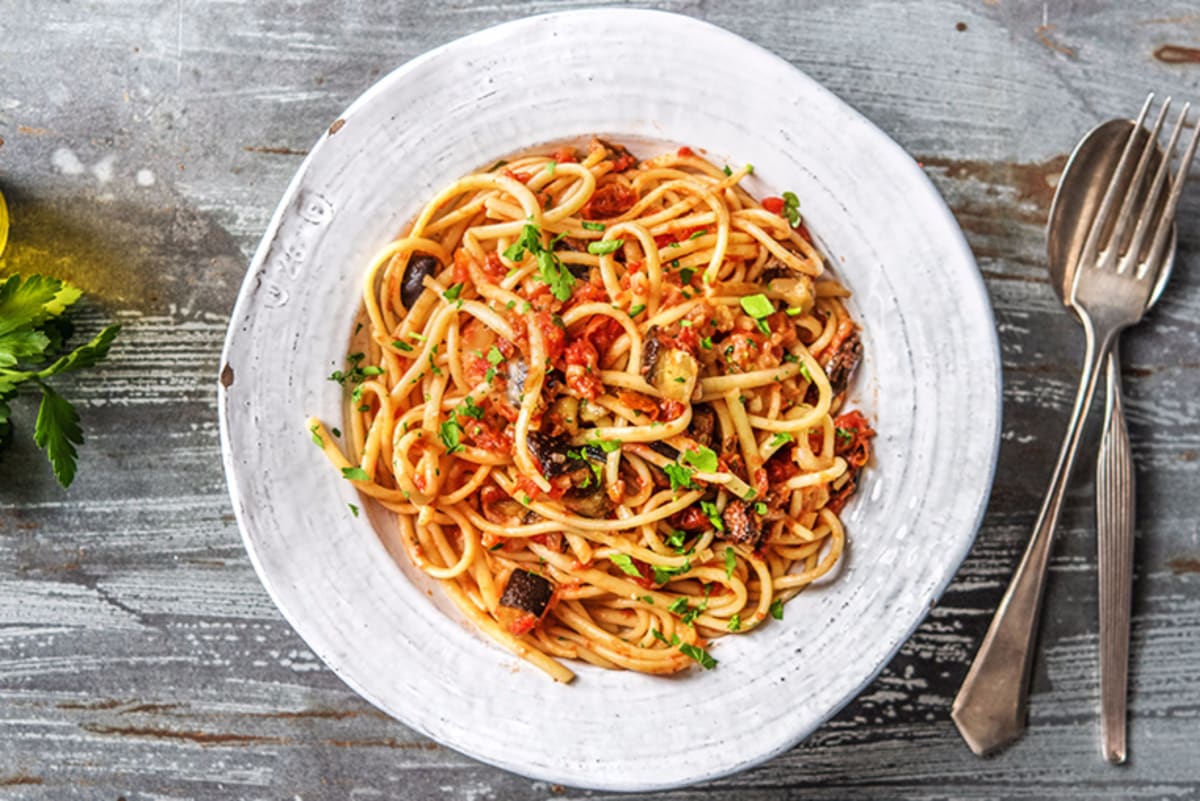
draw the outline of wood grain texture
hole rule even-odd
[[[0,182],[15,220],[4,269],[61,273],[92,293],[78,324],[88,332],[114,318],[126,325],[108,366],[59,383],[80,405],[88,438],[75,486],[62,493],[28,436],[35,408],[27,397],[16,403],[19,436],[0,461],[0,797],[25,799],[412,799],[602,798],[610,796],[527,781],[448,751],[374,711],[320,664],[278,614],[250,568],[231,514],[218,454],[215,395],[219,348],[245,264],[300,157],[347,103],[387,70],[436,45],[495,23],[583,2],[240,4],[211,1],[62,4],[9,0],[0,19]],[[1090,469],[1081,468],[1072,486],[1052,564],[1026,738],[996,758],[977,760],[948,721],[949,704],[1029,533],[1069,411],[1083,338],[1055,298],[1045,276],[1043,226],[1056,176],[1077,137],[1098,120],[1135,111],[1147,87],[1200,101],[1200,63],[1176,56],[1200,45],[1200,16],[1189,2],[1091,2],[719,3],[678,1],[646,4],[701,17],[754,40],[800,67],[874,121],[924,164],[967,232],[996,309],[1004,362],[1005,424],[995,491],[975,548],[927,620],[874,684],[808,741],[762,767],[722,781],[654,797],[674,799],[1200,798],[1195,740],[1200,712],[1200,512],[1194,502],[1200,477],[1200,181],[1186,191],[1180,208],[1178,266],[1160,305],[1124,341],[1126,403],[1136,464],[1139,514],[1134,593],[1128,766],[1105,766],[1099,752],[1095,548]],[[1094,454],[1098,416],[1083,446]]]

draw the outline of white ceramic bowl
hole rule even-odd
[[[500,25],[438,48],[394,71],[359,98],[317,143],[285,194],[249,270],[230,324],[223,360],[220,405],[223,456],[234,507],[251,559],[280,610],[320,658],[370,702],[422,733],[475,758],[528,776],[576,786],[630,790],[678,786],[742,770],[797,744],[864,688],[922,620],[969,550],[989,494],[1001,414],[999,359],[991,309],[970,252],[948,209],[917,165],[881,131],[791,65],[733,34],[690,18],[657,12],[607,9],[553,14]],[[864,327],[865,358],[854,400],[876,424],[875,459],[846,515],[849,549],[836,578],[803,593],[786,607],[785,621],[712,646],[720,667],[666,679],[579,666],[575,683],[558,685],[470,628],[437,589],[417,574],[390,540],[390,516],[366,503],[368,514],[355,519],[346,505],[363,502],[311,442],[303,420],[311,414],[340,425],[341,389],[325,377],[342,364],[367,262],[442,185],[498,158],[544,142],[598,133],[615,139],[687,144],[717,161],[755,164],[752,192],[796,191],[807,221],[854,295],[852,309]]]

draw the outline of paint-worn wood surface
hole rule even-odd
[[[602,797],[504,774],[429,742],[372,709],[315,660],[266,597],[242,549],[219,464],[214,388],[224,327],[250,252],[305,149],[349,101],[385,72],[436,44],[500,21],[576,3],[233,3],[213,2],[68,4],[7,0],[0,11],[0,181],[15,220],[4,270],[66,275],[91,293],[79,324],[89,331],[114,318],[126,326],[106,369],[76,375],[61,388],[80,403],[88,436],[76,485],[63,493],[29,438],[34,406],[19,401],[20,434],[0,460],[0,799],[477,799]],[[949,721],[949,705],[1033,522],[1073,394],[1082,337],[1046,283],[1042,227],[1058,172],[1076,138],[1098,120],[1135,110],[1148,88],[1200,100],[1200,11],[1190,2],[1094,2],[720,3],[677,1],[651,5],[703,17],[760,43],[807,71],[882,127],[923,163],[966,230],[995,305],[1004,362],[1005,423],[995,491],[976,546],[937,608],[876,682],[805,744],[759,768],[725,780],[660,796],[679,799],[871,798],[1200,798],[1200,514],[1200,421],[1200,181],[1184,196],[1179,225],[1179,262],[1170,288],[1145,324],[1126,338],[1126,383],[1140,504],[1133,636],[1130,765],[1103,765],[1097,742],[1096,583],[1090,467],[1074,483],[1053,561],[1026,738],[997,757],[981,761],[968,752]]]

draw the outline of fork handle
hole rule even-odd
[[[1095,393],[1101,368],[1117,330],[1107,327],[1098,333],[1087,315],[1081,315],[1085,333],[1085,359],[1072,413],[1053,474],[1030,541],[992,621],[953,705],[951,715],[965,741],[976,754],[983,755],[1002,747],[1019,737],[1024,727],[1028,683],[1051,547],[1085,419]]]
[[[1122,402],[1117,342],[1113,343],[1107,363],[1107,398],[1104,429],[1098,456],[1096,500],[1099,592],[1101,730],[1103,757],[1110,763],[1123,763],[1126,758],[1126,713],[1135,518],[1134,467]]]

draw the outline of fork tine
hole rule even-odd
[[[1158,150],[1158,136],[1163,130],[1163,122],[1166,118],[1166,112],[1171,106],[1171,100],[1169,96],[1158,110],[1158,115],[1142,149],[1133,177],[1129,181],[1110,237],[1103,247],[1112,249],[1112,258],[1121,253],[1121,246],[1134,223],[1134,218],[1138,222],[1134,230],[1144,230],[1153,212],[1153,205],[1158,199],[1157,185],[1151,188],[1152,198],[1142,208],[1142,215],[1134,216],[1134,205],[1137,201],[1142,179],[1146,174],[1146,168],[1154,151]],[[1137,138],[1140,131],[1136,126],[1129,134],[1130,144]],[[1129,251],[1134,257],[1128,263],[1134,263],[1139,253],[1130,245]],[[1117,271],[1120,271],[1124,261],[1116,260]],[[1163,170],[1159,169],[1156,180],[1163,176]]]
[[[1135,171],[1126,188],[1119,212],[1107,246],[1114,249],[1114,257],[1120,251],[1121,245],[1128,233],[1135,213],[1135,207],[1146,172],[1152,157],[1157,148],[1159,135],[1172,99],[1168,97],[1162,105],[1139,158]],[[1143,214],[1148,210],[1152,211],[1157,201],[1157,184],[1163,174],[1161,163],[1151,191],[1152,196],[1142,208]],[[1128,252],[1132,253],[1135,259],[1140,247],[1140,239],[1135,234],[1136,246],[1131,245]],[[1130,134],[1131,144],[1141,132],[1140,127],[1135,127]],[[1142,220],[1138,217],[1138,225],[1134,231],[1142,230]]]
[[[1143,241],[1152,226],[1156,228],[1156,240],[1158,231],[1165,222],[1168,229],[1173,218],[1173,210],[1164,208],[1164,213],[1160,216],[1156,215],[1157,207],[1169,170],[1170,156],[1174,153],[1191,104],[1185,103],[1171,134],[1161,162],[1137,218],[1137,224],[1124,263],[1131,265],[1136,272]],[[1142,266],[1147,270],[1157,262],[1149,261]],[[1154,136],[1151,144],[1157,147],[1157,136]]]
[[[1109,219],[1120,188],[1128,171],[1132,165],[1132,155],[1137,137],[1137,132],[1142,128],[1155,94],[1150,93],[1145,102],[1132,130],[1119,162],[1111,178],[1102,201],[1094,219],[1078,261],[1079,265],[1096,265],[1100,242]],[[1152,136],[1149,143],[1153,146],[1155,140]]]
[[[1194,127],[1190,141],[1181,159],[1174,177],[1174,182],[1155,235],[1148,265],[1151,266],[1160,264],[1174,219],[1178,203],[1200,140],[1200,119]],[[1165,152],[1163,166],[1169,161],[1174,145]],[[1185,121],[1182,116],[1178,127],[1182,127]]]

